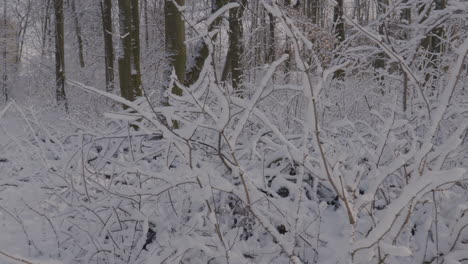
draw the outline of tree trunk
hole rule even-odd
[[[46,5],[44,17],[44,23],[42,26],[42,38],[41,55],[44,56],[46,51],[47,42],[47,38],[49,31],[50,15],[49,10],[50,12],[50,4],[51,0],[46,0]]]
[[[337,46],[345,40],[345,26],[343,18],[343,1],[345,0],[337,0],[337,4],[334,8],[334,13],[333,18],[335,35],[338,41],[338,43],[334,46]],[[336,70],[334,74],[334,78],[343,79],[344,77],[344,71],[342,70]]]
[[[252,55],[253,62],[252,67],[257,67],[261,64],[263,64],[262,57],[263,53],[262,53],[265,49],[267,43],[262,43],[263,40],[261,32],[263,31],[258,31],[259,28],[266,28],[265,22],[264,15],[266,11],[264,7],[260,7],[260,0],[257,0],[250,4],[253,9],[253,12],[251,12],[251,20],[252,18],[251,26],[251,30],[250,35],[249,44],[252,48],[253,56]],[[255,70],[250,78],[256,79],[256,71]]]
[[[143,0],[143,10],[144,20],[145,26],[144,24],[145,34],[145,47],[148,48],[149,46],[149,32],[148,15],[148,5],[147,1],[149,0]]]
[[[426,37],[422,42],[422,46],[427,52],[427,58],[429,61],[428,65],[434,69],[438,67],[440,58],[445,48],[442,40],[445,34],[443,26],[440,26],[433,29]],[[434,0],[434,10],[442,10],[446,8],[446,0]],[[425,85],[432,80],[434,80],[439,77],[434,75],[428,70],[425,76]],[[433,82],[432,88],[435,89],[436,87],[435,83]]]
[[[81,28],[79,21],[78,15],[76,11],[76,9],[75,0],[70,0],[70,4],[73,17],[74,26],[76,38],[77,38],[78,50],[78,55],[81,69],[82,68],[86,67],[85,66],[83,51],[83,42]]]
[[[197,47],[197,52],[193,60],[194,60],[191,67],[187,69],[185,79],[185,84],[189,86],[197,81],[206,59],[209,54],[209,50],[204,40],[200,40],[197,44],[196,49]],[[226,0],[216,0],[212,2],[211,13],[213,14],[226,4]],[[208,30],[210,31],[219,26],[222,21],[222,17],[219,17],[210,25]],[[212,37],[213,42],[217,39],[217,34]]]
[[[319,24],[320,22],[319,0],[309,0],[308,2],[309,4],[307,10],[308,8],[308,16],[311,20],[313,24]]]
[[[130,101],[134,101],[137,96],[142,96],[141,83],[140,54],[139,27],[139,21],[138,0],[118,0],[119,10],[119,20],[123,54],[119,59],[119,75],[121,96]]]
[[[7,52],[7,48],[8,44],[7,39],[7,0],[4,0],[3,13],[3,32],[2,36],[3,40],[2,46],[3,68],[2,85],[3,95],[6,103],[9,99],[9,96],[7,83],[8,79],[8,75]]]
[[[139,9],[138,0],[131,0],[131,7],[132,21],[130,33],[131,35],[132,41],[131,45],[132,49],[132,59],[131,63],[132,67],[132,71],[131,75],[132,79],[134,96],[141,96],[142,94],[141,84],[142,84],[141,78],[140,45],[140,26]]]
[[[268,14],[269,20],[269,55],[268,53],[269,62],[271,63],[276,60],[275,56],[276,58],[275,50],[276,52],[275,39],[275,16],[274,18],[273,14],[270,13]]]
[[[56,78],[56,99],[58,104],[64,104],[66,110],[68,110],[67,100],[65,93],[65,74],[64,37],[64,21],[63,4],[63,0],[54,0],[55,20],[55,44]]]
[[[180,12],[175,4],[170,0],[165,0],[165,31],[166,37],[165,41],[166,50],[169,56],[171,68],[174,68],[177,77],[179,81],[184,82],[185,80],[185,70],[187,57],[186,53],[185,38],[185,25]],[[172,87],[167,87],[167,89],[170,89],[173,94],[178,95],[182,95],[182,89],[175,85]],[[176,0],[177,4],[181,6],[185,5],[185,0]],[[168,77],[171,75],[169,73]]]
[[[333,19],[335,30],[335,34],[337,39],[340,43],[344,41],[345,39],[345,25],[343,19],[343,1],[345,0],[337,0],[337,4],[334,8],[334,14]]]
[[[113,35],[112,16],[112,0],[103,0],[101,3],[101,7],[103,30],[104,42],[105,64],[106,86],[106,91],[113,91],[114,87],[114,51],[112,33]]]
[[[31,11],[32,1],[30,0],[28,2],[27,9],[24,20],[24,24],[20,25],[21,27],[18,33],[18,40],[16,44],[17,45],[16,49],[17,51],[15,59],[15,64],[19,64],[21,60],[23,52],[26,33],[27,29],[29,25]]]
[[[241,98],[242,96],[241,84],[243,75],[243,68],[241,65],[242,56],[244,52],[243,41],[243,27],[242,20],[244,9],[247,4],[247,0],[241,0],[240,3],[240,7],[229,9],[229,44],[225,67],[222,78],[224,82],[227,78],[227,72],[231,73],[231,77],[232,87]],[[230,0],[233,2],[237,2],[236,0]]]
[[[71,0],[70,5],[71,3],[71,8],[74,20],[74,25],[76,37],[77,37],[78,49],[79,60],[81,68],[84,68],[85,66],[84,56],[83,51],[83,44],[81,28],[79,21],[78,15],[76,11],[76,9],[75,0]]]
[[[403,104],[403,112],[406,112],[408,103],[408,94],[409,90],[408,85],[408,76],[407,72],[403,71],[403,69],[401,69],[401,70],[403,77],[403,98],[402,96]],[[403,9],[400,17],[402,25],[406,25],[410,24],[411,18],[411,8],[408,8],[408,7]],[[409,39],[409,33],[407,29],[405,28],[403,32],[402,37],[404,39]],[[402,3],[406,6],[408,4],[408,0],[404,0]]]
[[[378,30],[378,32],[380,36],[384,36],[385,34],[384,30],[386,25],[383,16],[385,15],[387,8],[387,1],[383,0],[377,0],[377,19],[383,21],[379,21]],[[377,55],[377,57],[374,62],[374,67],[377,69],[381,69],[385,68],[385,53],[382,52]]]
[[[354,0],[354,18],[359,22],[357,23],[362,24],[361,7],[361,0]]]

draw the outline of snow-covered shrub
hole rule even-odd
[[[297,81],[284,82],[279,68],[289,58],[286,54],[264,68],[262,76],[245,87],[252,87],[243,98],[237,97],[227,83],[220,83],[212,56],[208,57],[198,81],[188,88],[176,79],[171,79],[184,91],[182,96],[168,94],[170,106],[158,107],[150,101],[151,95],[132,102],[72,80],[68,84],[128,106],[130,110],[106,115],[114,120],[115,133],[100,134],[82,130],[63,139],[64,151],[69,157],[61,168],[54,169],[46,183],[56,204],[48,210],[55,210],[54,226],[58,231],[61,257],[79,263],[382,263],[461,262],[467,258],[466,155],[467,112],[462,89],[466,76],[461,75],[468,46],[468,40],[454,44],[447,56],[456,61],[437,77],[438,90],[429,96],[429,88],[436,80],[425,83],[418,80],[430,69],[410,63],[411,56],[401,57],[398,51],[420,37],[419,33],[400,46],[385,42],[369,27],[363,27],[346,18],[355,35],[368,38],[374,45],[356,52],[352,41],[339,47],[341,55],[331,61],[330,66],[308,65],[301,55],[311,44],[276,4],[263,4],[275,16],[292,43]],[[357,60],[356,55],[364,56],[382,52],[406,74],[411,87],[412,111],[402,111],[399,87],[392,79],[400,73],[386,68],[388,75],[365,84],[360,77],[372,74],[353,73],[370,67],[365,59]],[[344,80],[332,77],[337,70],[345,71]],[[212,52],[208,32],[201,32]],[[292,112],[290,105],[294,100],[296,109]],[[178,129],[171,127],[175,120]]]

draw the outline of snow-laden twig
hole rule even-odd
[[[0,119],[3,118],[3,117],[5,114],[9,109],[12,104],[12,102],[8,102],[6,106],[4,106],[0,112]]]
[[[380,221],[367,237],[363,239],[355,241],[352,250],[353,254],[361,250],[369,248],[379,242],[382,237],[390,231],[395,221],[400,215],[402,210],[414,199],[418,199],[428,191],[448,183],[454,183],[463,179],[464,174],[466,173],[466,169],[457,168],[446,171],[436,172],[428,172],[424,177],[416,178],[402,190],[402,194],[395,200],[382,212],[382,216]]]
[[[280,59],[274,61],[265,74],[262,79],[259,86],[256,89],[255,93],[247,104],[249,106],[245,109],[243,114],[239,121],[236,125],[236,127],[232,134],[228,137],[231,145],[236,145],[239,136],[241,132],[244,128],[246,123],[262,94],[264,93],[269,81],[276,70],[276,68],[289,58],[287,54],[283,54]]]
[[[342,14],[346,22],[352,26],[353,26],[363,33],[371,40],[381,47],[382,49],[389,57],[398,61],[405,73],[409,76],[413,84],[417,87],[420,94],[425,104],[429,119],[431,119],[431,110],[430,105],[424,93],[423,88],[420,82],[416,76],[408,65],[403,57],[395,52],[391,47],[384,43],[381,36],[376,34],[365,28],[355,21],[347,16],[346,14]]]

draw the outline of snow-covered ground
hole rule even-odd
[[[44,123],[38,120],[39,116],[44,117],[34,112],[31,108],[18,105],[14,101],[0,110],[0,247],[0,263],[19,263],[6,256],[7,255],[36,264],[41,263],[56,263],[52,261],[58,254],[57,240],[54,236],[54,232],[44,211],[48,207],[47,203],[50,197],[44,189],[45,186],[43,182],[51,165],[58,160],[48,154],[45,147],[46,143],[41,135]],[[55,120],[49,116],[48,121]],[[54,121],[59,123],[58,118]]]

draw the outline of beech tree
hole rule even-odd
[[[139,0],[118,0],[119,10],[120,33],[122,53],[120,56],[118,61],[119,65],[119,74],[121,95],[126,99],[132,101],[138,96],[142,96],[141,79],[140,59],[139,12]]]
[[[185,25],[182,16],[177,7],[172,0],[164,0],[165,24],[165,47],[168,54],[170,69],[166,75],[168,80],[173,68],[179,81],[184,82],[185,80],[185,73],[187,57],[185,42]],[[167,87],[166,89],[170,90],[173,94],[182,95],[182,89],[181,89],[175,85],[172,87]],[[181,6],[185,5],[185,0],[176,0],[177,5]],[[168,103],[164,100],[165,103]]]
[[[232,86],[238,95],[242,96],[241,85],[243,73],[242,58],[243,53],[244,55],[243,34],[243,25],[242,20],[244,11],[247,4],[247,0],[231,0],[231,2],[235,2],[240,4],[240,6],[229,10],[229,29],[228,33],[229,37],[229,44],[228,51],[226,57],[226,62],[223,71],[221,80],[226,81],[228,77],[228,74],[230,74]]]
[[[192,62],[188,64],[188,67],[186,72],[185,81],[186,85],[190,85],[194,83],[198,79],[203,66],[205,61],[209,54],[209,50],[206,43],[203,39],[198,41],[196,45],[196,54],[191,57],[193,57]],[[211,7],[211,14],[213,14],[217,11],[224,5],[227,3],[227,0],[213,0]],[[208,31],[212,31],[214,29],[219,26],[222,21],[222,17],[218,17],[218,18],[214,20],[212,24],[208,25]],[[217,40],[217,34],[214,34],[211,39],[213,41]]]
[[[435,81],[438,77],[437,74],[434,74],[440,62],[441,55],[444,50],[444,45],[443,41],[444,37],[444,27],[441,25],[437,25],[428,33],[421,43],[422,48],[426,51],[427,64],[432,70],[427,72],[425,76],[425,83],[431,83],[432,89],[435,89]],[[446,6],[446,0],[436,0],[428,6],[424,12],[441,12]]]
[[[78,54],[80,65],[83,69],[85,66],[85,62],[84,57],[82,32],[81,28],[78,14],[76,10],[76,7],[75,0],[70,0],[71,9],[73,17],[75,33],[77,39],[78,49]]]
[[[64,36],[64,13],[63,0],[54,0],[55,22],[55,57],[56,79],[56,99],[59,104],[64,104],[65,108],[68,108],[67,100],[65,92],[65,59]]]
[[[112,33],[113,35],[112,14],[112,0],[102,0],[100,3],[102,19],[103,30],[104,46],[105,68],[106,86],[106,91],[112,91],[114,88],[114,51]]]
[[[385,30],[386,30],[385,14],[387,11],[388,1],[386,0],[378,0],[376,9],[378,26],[378,32],[382,37],[386,34]],[[377,53],[377,57],[374,62],[374,67],[377,69],[381,69],[385,67],[385,53],[382,52],[378,54]]]
[[[3,60],[2,85],[2,93],[6,103],[8,100],[8,95],[9,97],[8,91],[7,80],[8,82],[7,52],[7,45],[8,47],[7,38],[7,28],[8,24],[7,15],[7,0],[4,0],[3,5],[3,11],[2,32],[2,56]]]

